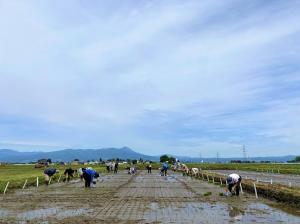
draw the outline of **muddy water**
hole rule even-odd
[[[223,203],[199,203],[193,202],[191,203],[182,203],[179,205],[175,203],[170,205],[166,207],[162,207],[157,203],[151,203],[149,206],[149,211],[144,215],[144,219],[150,222],[173,223],[299,223],[300,221],[299,217],[292,215],[286,213],[275,209],[265,204],[259,203],[252,203],[246,206],[240,206],[236,207]]]
[[[51,207],[53,208],[48,208],[42,209],[32,210],[20,213],[17,216],[18,219],[22,220],[26,219],[27,220],[37,219],[44,218],[52,216],[56,216],[56,218],[61,219],[68,217],[78,216],[86,213],[89,212],[87,209],[80,209],[82,208],[76,209],[65,209],[57,207]]]
[[[169,176],[163,177],[157,173],[149,174],[142,172],[134,176],[123,173],[115,175],[110,173],[102,178],[93,189],[83,189],[83,182],[77,181],[64,184],[54,184],[49,187],[33,188],[5,195],[0,197],[0,223],[300,223],[299,211],[292,209],[282,210],[278,204],[261,198],[257,199],[252,195],[246,194],[236,197],[218,196],[224,189],[216,185],[188,177],[184,177],[180,174],[171,172]],[[210,195],[204,197],[209,191]]]

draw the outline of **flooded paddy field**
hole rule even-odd
[[[247,171],[227,170],[213,170],[208,172],[219,174],[224,174],[226,175],[232,173],[236,173],[240,174],[243,178],[251,179],[257,181],[263,182],[270,183],[272,178],[272,182],[275,183],[289,186],[291,183],[291,186],[296,187],[300,187],[300,175],[290,175],[286,174],[268,173],[263,172]]]
[[[227,197],[218,195],[225,190],[219,186],[171,172],[169,177],[161,177],[158,173],[148,174],[142,171],[133,176],[123,172],[116,174],[104,175],[94,188],[84,189],[82,181],[76,180],[71,183],[57,183],[47,187],[31,188],[2,196],[0,196],[0,223],[124,223],[300,223],[300,211],[261,198],[257,199],[252,195],[246,194],[236,197]]]

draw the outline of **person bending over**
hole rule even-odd
[[[55,174],[59,172],[60,171],[55,168],[49,168],[44,170],[45,184],[48,185],[49,185],[50,177],[51,177]]]
[[[162,176],[167,176],[168,166],[168,162],[164,162],[162,166],[161,172],[162,174]]]
[[[240,186],[242,178],[240,175],[234,173],[229,175],[228,174],[227,181],[227,192],[230,192],[231,194],[235,193],[238,197],[239,196],[240,188]]]
[[[95,170],[91,169],[85,169],[83,172],[83,178],[85,181],[85,186],[86,188],[90,188],[91,186],[91,184],[96,184],[96,181],[94,181],[94,178],[98,178],[99,176],[99,172],[98,174]]]
[[[73,178],[74,177],[74,173],[77,173],[77,170],[73,170],[72,168],[67,168],[64,172],[65,177],[63,181],[64,183],[65,181],[69,182],[70,178]]]

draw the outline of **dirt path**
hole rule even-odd
[[[98,182],[95,188],[89,189],[83,189],[83,182],[77,181],[67,184],[54,184],[48,187],[33,188],[0,197],[0,223],[115,223],[229,223],[283,223],[300,223],[300,217],[287,213],[289,212],[298,213],[294,210],[283,211],[276,208],[277,204],[261,199],[256,200],[253,196],[245,194],[240,197],[229,197],[219,196],[219,193],[224,191],[221,187],[174,173],[167,177],[161,177],[158,173],[148,174],[141,172],[134,176],[122,172],[116,175],[111,174],[102,177],[103,182]],[[212,192],[211,196],[203,196],[208,192]]]

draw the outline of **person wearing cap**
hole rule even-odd
[[[55,168],[49,168],[44,170],[45,184],[48,185],[50,180],[50,176],[51,177],[55,174],[59,172],[60,171]]]
[[[230,192],[232,194],[235,192],[236,195],[239,196],[240,189],[240,185],[242,178],[241,176],[235,173],[228,175],[227,180],[226,178],[227,184],[227,192]]]

